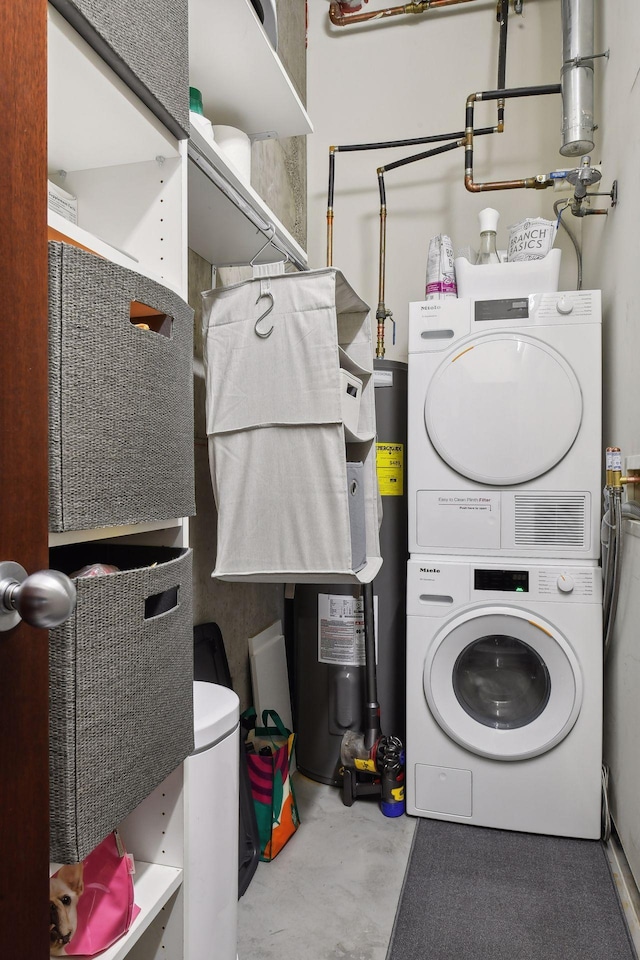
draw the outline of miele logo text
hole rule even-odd
[[[440,569],[436,568],[420,568],[420,573],[440,573],[441,571]]]

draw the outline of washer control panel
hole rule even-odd
[[[598,595],[601,591],[601,568],[551,568],[539,567],[538,572],[538,595],[545,597],[557,597],[561,595],[567,596],[572,595],[578,598],[590,598]]]
[[[546,600],[571,600],[582,601],[599,599],[601,592],[601,570],[597,567],[565,567],[559,564],[552,566],[541,565],[518,568],[514,565],[503,569],[495,567],[473,566],[472,597],[484,598],[488,593],[495,596],[509,594],[511,599],[536,598]]]
[[[464,605],[497,601],[526,607],[535,602],[598,604],[602,603],[602,570],[596,563],[585,561],[584,565],[572,563],[566,565],[561,562],[543,562],[539,564],[488,562],[476,558],[472,560],[452,560],[448,557],[436,556],[414,557],[407,564],[407,611],[409,615],[440,617],[450,616],[450,611]]]

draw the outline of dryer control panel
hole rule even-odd
[[[513,327],[519,330],[539,326],[558,326],[590,323],[601,324],[601,294],[599,289],[548,293],[537,293],[515,298],[480,300],[464,298],[413,302],[409,304],[409,354],[438,351],[467,336],[492,330]]]

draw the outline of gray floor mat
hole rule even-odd
[[[468,825],[423,819],[418,824],[386,960],[637,960],[612,878],[603,844],[597,841],[583,841],[487,829]]]

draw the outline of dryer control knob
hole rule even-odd
[[[556,306],[557,312],[563,315],[568,315],[573,312],[574,307],[573,303],[564,296],[557,301]]]
[[[557,580],[557,586],[560,591],[564,593],[569,593],[573,591],[575,585],[573,577],[567,574],[561,574]]]

